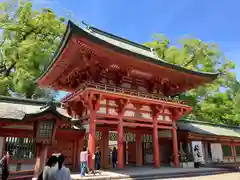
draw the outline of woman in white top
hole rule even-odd
[[[69,168],[65,167],[63,164],[65,159],[63,155],[60,155],[58,158],[58,166],[55,173],[57,174],[55,174],[56,176],[56,180],[71,180],[71,174]]]

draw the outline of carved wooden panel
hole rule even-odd
[[[96,140],[99,141],[102,139],[102,132],[100,131],[96,131]]]
[[[108,100],[108,105],[114,107],[118,107],[118,105],[117,105],[115,100]]]
[[[162,121],[172,121],[171,116],[169,115],[159,115],[157,118],[157,120]]]
[[[100,107],[98,111],[97,112],[97,113],[106,114],[107,112],[106,111],[106,107]]]
[[[121,87],[126,88],[131,88],[131,84],[129,83],[123,83],[122,82]]]
[[[124,137],[125,141],[130,142],[135,142],[136,140],[136,134],[131,132],[126,132],[124,135]]]
[[[108,111],[109,114],[112,115],[118,115],[118,113],[116,109],[117,108],[109,108]]]
[[[144,134],[142,137],[142,141],[145,143],[152,143],[153,142],[152,139],[152,135],[148,134]]]
[[[117,132],[109,132],[109,140],[112,141],[117,141]]]
[[[101,105],[106,105],[106,99],[102,100],[100,102]]]
[[[131,109],[136,109],[136,107],[131,103],[130,103],[125,107]]]
[[[141,110],[146,111],[150,111],[151,112],[152,111],[150,107],[150,106],[143,105],[140,109]]]
[[[135,111],[132,111],[128,110],[124,112],[124,116],[134,117],[135,115]]]

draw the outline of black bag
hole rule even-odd
[[[41,172],[40,175],[39,175],[37,180],[43,180],[43,172]]]

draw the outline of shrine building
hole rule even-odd
[[[79,121],[69,116],[67,112],[62,108],[58,102],[54,102],[50,103],[45,101],[8,97],[0,96],[0,155],[4,156],[4,151],[13,150],[13,154],[10,161],[10,174],[19,180],[28,177],[37,177],[37,176],[46,162],[46,159],[53,154],[62,153],[65,155],[65,165],[70,168],[73,173],[79,171],[79,152],[83,149],[84,143],[88,144],[85,130],[79,122]],[[198,145],[201,156],[201,162],[204,164],[213,164],[221,163],[239,164],[240,160],[240,127],[217,124],[212,124],[207,122],[184,120],[179,120],[176,122],[177,128],[177,133],[180,167],[193,167],[193,160],[192,153],[195,145]],[[162,130],[158,132],[159,146],[159,153],[161,166],[168,167],[173,166],[172,149],[173,146],[171,129],[167,130]],[[139,149],[136,149],[136,131],[124,132],[124,163],[129,166],[136,165],[137,159],[136,154]],[[110,151],[106,152],[108,147],[103,143],[108,143],[110,148],[117,146],[117,136],[116,131],[109,131],[109,142],[102,138],[105,131],[96,130],[96,142],[108,156],[102,157],[102,168],[111,168],[111,160]],[[142,145],[140,148],[142,156],[142,165],[154,164],[153,154],[152,131],[139,130],[139,135],[142,131]],[[54,133],[48,135],[52,119],[55,124]],[[53,141],[50,145],[43,137],[39,138],[38,136],[50,136]],[[187,161],[182,159],[182,155],[186,157],[184,153],[187,155]],[[40,126],[40,131],[37,130],[37,125]],[[108,159],[108,161],[103,161],[104,158]]]
[[[66,31],[60,45],[47,69],[38,80],[38,86],[52,88],[56,90],[70,92],[70,94],[63,98],[61,101],[69,116],[73,117],[75,121],[83,125],[88,136],[87,146],[91,156],[95,153],[96,146],[100,146],[103,157],[103,167],[107,164],[109,141],[109,132],[117,132],[118,168],[123,168],[126,163],[125,152],[127,147],[134,146],[135,160],[137,165],[143,165],[143,150],[142,141],[144,136],[148,135],[152,136],[153,159],[155,167],[160,167],[160,158],[162,142],[159,138],[160,134],[167,131],[171,133],[171,141],[175,167],[179,166],[177,135],[176,121],[191,112],[192,108],[185,103],[178,100],[174,96],[207,83],[210,83],[217,78],[218,74],[193,71],[177,65],[170,64],[158,58],[154,49],[141,45],[111,34],[90,26],[84,29],[77,26],[73,23],[69,21]],[[134,141],[127,143],[124,133],[134,133]],[[94,169],[94,161],[90,155],[89,162],[90,169]],[[96,131],[101,133],[101,143],[97,139]]]

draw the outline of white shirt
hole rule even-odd
[[[63,165],[61,169],[59,171],[58,166],[54,167],[56,168],[56,180],[73,180],[71,178],[71,174],[69,168],[68,168]]]

